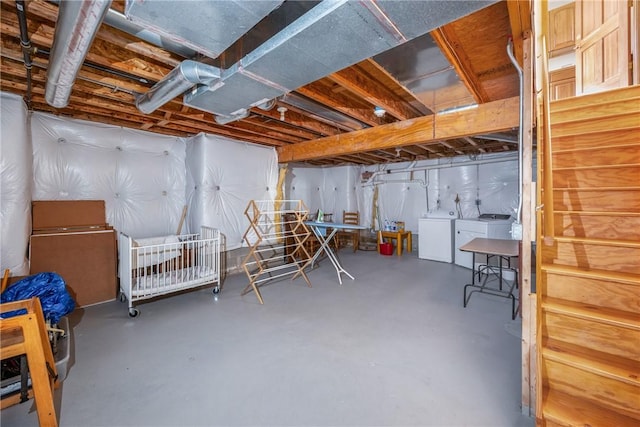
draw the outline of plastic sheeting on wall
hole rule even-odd
[[[277,154],[274,148],[240,142],[217,136],[201,134],[187,141],[187,173],[189,209],[189,230],[197,230],[203,225],[218,228],[225,235],[226,250],[236,249],[243,245],[242,238],[249,225],[249,221],[243,213],[251,200],[271,200],[275,199],[278,176]]]
[[[357,205],[361,215],[361,224],[379,229],[386,219],[405,222],[405,228],[415,233],[418,229],[419,218],[436,209],[454,212],[463,218],[475,218],[481,213],[506,213],[515,218],[518,201],[518,163],[513,154],[486,155],[471,161],[467,156],[448,159],[370,166],[363,168],[350,167],[351,174],[345,175],[345,167],[313,168],[292,168],[293,179],[287,185],[287,198],[301,198],[313,212],[319,208],[329,212],[325,206],[335,207],[346,206],[350,209]],[[354,183],[355,191],[342,194],[334,192],[334,182],[340,181]],[[361,183],[360,172],[375,172],[375,179],[365,184]],[[376,218],[374,222],[373,194],[376,186],[378,190]],[[456,195],[461,202],[456,204]],[[480,164],[468,164],[472,161]],[[338,197],[331,198],[334,193]],[[475,204],[480,199],[480,205]]]
[[[26,257],[28,240],[31,232],[31,194],[32,172],[32,151],[31,144],[27,131],[27,110],[22,100],[19,96],[2,92],[0,96],[0,196],[0,264],[3,271],[8,268],[13,276],[19,276],[28,274],[29,269]]]
[[[31,122],[33,146],[34,184],[33,200],[105,200],[107,221],[118,230],[134,237],[148,237],[176,233],[186,200],[185,193],[186,184],[185,173],[186,144],[183,139],[95,123],[61,118],[34,112]]]
[[[363,213],[359,196],[360,178],[360,168],[352,165],[328,168],[290,167],[285,183],[287,199],[303,200],[312,215],[319,210],[333,215],[332,221],[341,222],[343,211],[360,211],[361,218]]]

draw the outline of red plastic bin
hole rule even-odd
[[[392,243],[388,242],[381,242],[380,245],[380,254],[385,255],[392,255],[394,251],[394,247]]]

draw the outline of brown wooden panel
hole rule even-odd
[[[637,132],[640,127],[638,117],[640,110],[627,110],[627,113],[616,116],[615,121],[608,117],[600,118],[594,118],[589,120],[572,122],[553,125],[552,130],[552,138],[570,135],[582,135],[594,132],[605,132],[611,128],[620,129],[633,129]]]
[[[554,153],[560,150],[576,150],[607,147],[613,147],[630,146],[637,150],[640,150],[640,138],[637,127],[631,127],[624,129],[606,130],[587,134],[577,134],[562,136],[555,136],[553,141],[554,147]]]
[[[554,170],[553,176],[554,188],[637,188],[640,184],[640,165],[633,165],[631,166],[618,166],[592,167],[577,169],[572,169]]]
[[[627,247],[571,241],[568,242],[556,240],[553,250],[545,250],[542,255],[542,262],[549,264],[558,264],[577,267],[587,270],[600,270],[636,274],[640,274],[640,247]]]
[[[546,387],[542,393],[544,402],[544,420],[538,423],[538,427],[561,427],[574,426],[609,427],[613,426],[620,427],[637,427],[638,420],[604,408],[593,402],[588,400],[582,400],[556,390],[550,390]]]
[[[558,125],[563,123],[584,122],[596,119],[601,119],[606,118],[615,122],[616,117],[635,112],[636,116],[636,125],[640,126],[637,115],[640,111],[640,98],[636,97],[618,101],[598,103],[578,112],[578,110],[569,110],[559,111],[553,114],[551,121],[552,126]],[[617,128],[613,122],[613,126],[608,129]]]
[[[571,189],[554,190],[553,202],[555,210],[568,211],[618,212],[629,212],[634,213],[640,211],[640,190],[617,190],[613,191],[601,190],[588,190],[584,191]]]
[[[554,215],[555,235],[560,236],[599,239],[616,239],[626,241],[640,241],[640,215],[612,215],[606,212],[601,214],[556,212]]]
[[[36,230],[98,226],[106,226],[105,205],[104,200],[48,200],[46,201],[32,201],[32,208],[33,229]]]
[[[551,337],[555,340],[562,341],[589,349],[615,355],[633,360],[640,360],[640,348],[637,344],[640,340],[640,331],[632,329],[623,328],[594,321],[576,318],[556,313],[545,312],[543,316],[542,323],[542,333],[544,337]]]
[[[597,105],[617,102],[640,97],[640,86],[636,85],[616,89],[605,92],[584,95],[573,99],[555,101],[550,103],[550,111],[552,116],[562,111],[571,110],[581,113],[587,109],[592,108]]]
[[[560,274],[553,272],[543,272],[544,293],[548,297],[571,301],[625,311],[631,313],[640,313],[640,285],[618,283],[611,281]]]
[[[593,149],[589,149],[573,151],[566,151],[553,154],[553,167],[557,169],[562,168],[591,166],[602,165],[629,165],[631,164],[640,165],[640,142],[638,145],[606,147],[606,144]],[[640,182],[640,175],[638,179]]]
[[[627,1],[595,0],[576,2],[576,48],[577,94],[596,92],[627,86],[629,82],[628,58],[630,53],[628,39],[628,15]]]
[[[57,234],[44,234],[31,236],[30,261],[30,274],[41,272],[57,272],[64,279],[71,294],[79,307],[116,299],[117,292],[116,269],[117,262],[115,230],[110,231]]]
[[[618,412],[634,418],[640,418],[640,405],[638,405],[638,387],[589,372],[551,360],[545,360],[543,368],[547,373],[545,380],[545,386],[564,393],[580,397],[610,408]]]
[[[553,9],[549,11],[549,49],[551,56],[565,52],[567,48],[572,48],[575,44],[575,3],[570,3],[563,6]]]
[[[363,151],[398,147],[418,143],[423,144],[482,133],[487,133],[510,129],[519,123],[518,110],[518,97],[480,105],[476,108],[455,113],[427,116],[356,131],[345,134],[322,138],[290,145],[278,147],[278,159],[281,163],[357,153]],[[473,126],[468,125],[473,122]]]

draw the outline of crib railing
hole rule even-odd
[[[121,300],[129,300],[129,313],[133,318],[138,314],[138,310],[133,308],[134,302],[186,289],[214,283],[214,293],[220,292],[220,235],[218,230],[208,227],[202,227],[201,233],[136,240],[121,232],[119,239]]]

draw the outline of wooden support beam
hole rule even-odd
[[[484,153],[487,151],[481,147],[470,137],[463,137],[462,139],[469,144],[477,148],[480,152]]]
[[[279,162],[288,162],[301,161],[346,154],[350,154],[379,149],[392,148],[415,144],[423,144],[479,134],[505,131],[519,126],[519,97],[514,97],[480,105],[476,108],[454,112],[423,117],[389,124],[335,136],[327,137],[278,148]]]
[[[396,100],[394,94],[386,88],[375,81],[367,77],[362,71],[358,71],[354,66],[329,75],[328,78],[346,88],[369,102],[374,106],[378,106],[386,110],[388,114],[392,115],[399,120],[406,120],[412,118],[418,117],[418,114],[410,109],[408,104],[404,102]]]
[[[316,83],[312,83],[296,89],[296,92],[309,98],[330,108],[338,111],[359,121],[371,126],[375,126],[380,124],[381,120],[373,114],[373,108],[367,109],[364,105],[355,107],[352,105],[353,101],[344,95],[337,93],[330,94]],[[359,129],[364,128],[360,125]],[[356,128],[352,128],[354,131]]]
[[[436,43],[444,55],[454,68],[465,86],[478,104],[489,101],[489,96],[483,88],[476,73],[474,72],[469,59],[466,55],[463,49],[460,48],[460,43],[457,39],[454,31],[449,30],[444,26],[435,30],[430,33]]]
[[[522,67],[523,64],[523,37],[532,31],[532,13],[531,2],[519,0],[507,0],[507,6],[511,30],[514,46],[514,56]]]

